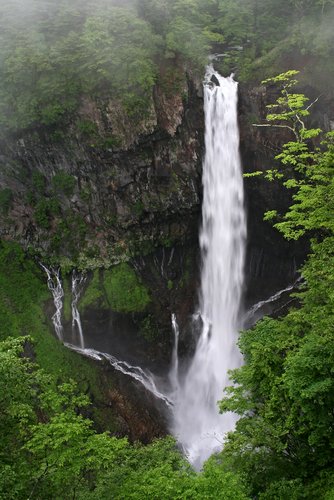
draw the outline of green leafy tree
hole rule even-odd
[[[0,429],[2,437],[0,444],[0,499],[40,498],[47,499],[61,498],[68,499],[134,498],[139,500],[145,498],[191,499],[214,498],[228,500],[247,500],[245,486],[237,475],[223,469],[220,463],[213,460],[208,463],[201,474],[196,474],[176,447],[175,441],[171,438],[156,441],[148,445],[129,445],[126,440],[113,438],[105,434],[97,434],[92,427],[92,422],[83,417],[81,413],[89,403],[87,397],[80,394],[73,382],[60,383],[42,370],[27,357],[31,350],[30,337],[21,337],[0,342]]]
[[[78,393],[75,385],[71,382],[56,384],[54,379],[41,370],[25,356],[23,351],[28,348],[29,338],[17,338],[0,342],[0,373],[1,396],[0,427],[2,437],[0,451],[2,468],[0,476],[2,498],[75,498],[77,490],[87,489],[93,486],[99,471],[111,466],[118,452],[126,445],[126,441],[108,437],[106,433],[97,435],[92,428],[92,423],[79,414],[78,410],[88,405],[88,399]]]
[[[320,142],[321,131],[317,129],[307,129],[305,121],[310,111],[305,95],[292,93],[294,71],[273,78],[268,83],[283,84],[282,93],[275,104],[270,106],[269,124],[288,128],[295,140],[285,144],[277,158],[283,167],[281,174],[287,187],[293,190],[293,203],[276,227],[288,238],[297,238],[306,233],[313,236],[312,253],[301,271],[306,283],[298,295],[301,307],[291,311],[282,319],[265,318],[251,330],[241,335],[240,346],[245,358],[245,365],[231,374],[236,385],[227,390],[228,394],[221,403],[221,411],[234,411],[241,416],[235,433],[231,433],[223,455],[238,470],[246,473],[253,493],[261,498],[330,498],[333,493],[333,479],[332,466],[334,458],[333,406],[334,402],[333,365],[334,342],[333,329],[334,296],[332,292],[334,279],[334,239],[332,218],[333,210],[333,171],[334,165],[333,134],[327,134]]]

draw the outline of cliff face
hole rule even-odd
[[[31,246],[36,251],[59,262],[69,261],[75,266],[88,269],[119,262],[135,255],[148,253],[156,246],[184,240],[192,233],[192,221],[197,218],[200,206],[201,158],[203,135],[202,102],[195,84],[185,77],[177,94],[164,93],[161,89],[156,89],[145,117],[127,118],[117,104],[109,100],[98,102],[84,97],[75,124],[70,125],[65,135],[59,131],[38,130],[13,140],[7,139],[2,145],[0,180],[0,193],[7,194],[7,203],[2,207],[1,224],[1,237],[18,240],[26,247]]]
[[[199,273],[198,229],[200,221],[201,176],[204,136],[203,105],[201,85],[184,76],[177,93],[156,88],[147,115],[135,120],[124,115],[118,104],[109,99],[99,102],[84,97],[76,122],[71,124],[66,132],[40,130],[3,142],[0,171],[1,238],[17,240],[26,248],[31,248],[43,260],[62,265],[65,294],[64,321],[66,341],[77,343],[72,331],[70,277],[65,273],[74,267],[87,273],[79,304],[86,346],[110,353],[119,358],[152,370],[156,374],[167,375],[173,342],[170,314],[175,313],[180,327],[179,356],[188,357],[195,343],[195,335],[191,326],[191,314],[196,310]],[[286,242],[270,224],[263,221],[263,213],[268,209],[277,208],[284,212],[290,201],[289,194],[279,185],[257,177],[245,179],[246,202],[248,215],[248,237],[245,296],[247,305],[269,296],[295,279],[295,274],[307,251],[307,244],[303,241],[297,245]],[[265,105],[274,98],[261,87],[241,87],[239,107],[242,158],[246,172],[269,168],[282,143],[289,139],[284,133],[253,127],[251,123],[265,119]],[[130,428],[125,432],[145,440],[164,431],[153,424],[140,417],[136,429]],[[127,421],[129,398],[120,377],[119,390],[114,399],[124,410],[123,420]]]
[[[284,214],[291,203],[293,192],[284,188],[279,181],[269,181],[260,176],[245,178],[245,187],[248,216],[248,237],[246,271],[247,285],[246,303],[252,302],[270,296],[273,292],[283,288],[296,279],[296,273],[307,255],[309,248],[308,240],[303,238],[296,242],[285,240],[277,230],[272,227],[272,223],[263,221],[263,214],[268,210],[276,209],[280,214]],[[241,86],[240,91],[239,113],[241,140],[241,152],[245,172],[261,171],[280,166],[274,159],[280,152],[283,144],[294,139],[290,131],[286,129],[271,127],[258,127],[253,125],[264,123],[268,111],[266,105],[274,103],[279,95],[277,88],[249,84]],[[313,86],[306,86],[303,82],[297,92],[304,93],[312,104],[310,116],[307,123],[309,127],[319,127],[326,131],[333,129],[334,110],[332,93]],[[302,67],[301,81],[305,80]]]
[[[83,97],[77,118],[70,123],[66,133],[42,129],[3,143],[0,176],[0,194],[7,190],[7,205],[2,206],[1,237],[19,241],[23,246],[32,248],[42,259],[62,265],[64,272],[72,267],[95,272],[90,274],[83,291],[81,312],[88,332],[94,332],[93,345],[106,349],[118,345],[120,357],[130,350],[136,352],[135,360],[153,366],[168,364],[172,342],[171,327],[171,314],[176,312],[182,331],[180,349],[186,352],[192,342],[189,332],[189,317],[196,307],[199,269],[198,230],[200,219],[201,175],[204,135],[202,85],[180,72],[177,89],[155,88],[146,116],[134,118],[109,97],[99,100]],[[268,296],[292,281],[306,251],[303,244],[292,245],[284,241],[277,231],[262,220],[265,210],[277,208],[283,211],[290,201],[289,196],[278,184],[269,183],[261,178],[245,179],[246,200],[248,216],[248,243],[246,269],[246,303]],[[265,105],[276,97],[262,87],[242,86],[240,90],[239,110],[242,157],[245,171],[267,169],[282,143],[290,138],[285,133],[252,127],[252,122],[264,120],[266,110]],[[126,303],[128,294],[134,296],[132,272],[146,289],[147,302]],[[119,277],[112,277],[106,268],[123,261],[129,262],[129,268],[120,270]],[[111,299],[113,295],[121,296],[126,290],[121,306]],[[71,339],[71,322],[68,316],[68,334]],[[65,291],[65,301],[69,299],[69,285]]]

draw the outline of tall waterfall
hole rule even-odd
[[[236,419],[234,414],[219,415],[217,401],[223,397],[223,388],[229,384],[228,370],[240,366],[241,356],[236,346],[237,334],[240,325],[238,320],[243,283],[243,275],[246,229],[243,195],[243,184],[239,152],[239,135],[237,119],[237,84],[232,77],[224,78],[209,65],[204,81],[205,133],[205,157],[203,167],[203,183],[204,193],[202,213],[203,220],[200,241],[203,263],[201,279],[200,304],[200,316],[202,320],[202,331],[197,343],[196,351],[184,378],[180,380],[173,415],[172,430],[180,442],[193,465],[198,468],[216,449],[220,449],[226,432],[233,429]]]

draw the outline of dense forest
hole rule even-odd
[[[135,118],[146,112],[153,86],[159,81],[170,93],[178,89],[178,60],[192,72],[201,76],[209,53],[218,50],[225,53],[223,69],[236,70],[241,81],[272,75],[279,60],[305,58],[310,60],[313,75],[321,74],[323,66],[332,75],[332,26],[331,1],[301,1],[285,0],[281,2],[259,0],[217,1],[177,0],[161,1],[157,0],[78,2],[48,2],[6,1],[1,5],[1,83],[0,96],[2,132],[46,125],[56,127],[68,122],[83,94],[94,95],[101,99],[109,92],[122,102],[125,110]],[[91,123],[77,123],[81,132],[94,133]]]
[[[44,308],[49,294],[37,261],[40,256],[32,246],[2,238],[0,248],[0,458],[0,499],[102,499],[115,498],[156,499],[334,499],[334,333],[333,329],[334,311],[334,133],[320,128],[313,110],[319,97],[307,96],[307,88],[316,81],[321,92],[330,94],[334,75],[333,40],[334,1],[330,0],[108,0],[84,1],[8,0],[0,5],[0,143],[9,145],[19,138],[37,135],[61,144],[69,133],[101,150],[121,148],[122,139],[115,134],[100,133],[94,122],[80,118],[78,112],[84,95],[94,98],[104,110],[111,99],[118,102],[133,125],[149,115],[155,89],[160,86],[168,96],[183,92],[183,79],[202,79],[210,53],[222,54],[216,65],[221,73],[235,72],[242,85],[262,85],[272,96],[265,121],[260,117],[252,117],[258,129],[263,125],[272,135],[284,130],[285,141],[262,171],[245,174],[245,182],[277,183],[289,193],[290,205],[283,213],[274,206],[262,215],[288,240],[302,239],[310,245],[309,255],[300,271],[303,280],[292,307],[282,318],[266,317],[240,335],[239,345],[245,364],[230,374],[235,384],[225,390],[219,403],[220,412],[236,412],[240,417],[223,450],[209,458],[201,472],[195,472],[170,436],[143,445],[121,436],[103,411],[104,379],[91,363],[69,351],[51,335]],[[47,181],[36,171],[28,201],[41,227],[48,231],[61,212],[61,197],[72,195],[74,178],[64,173],[53,176],[52,197],[43,198]],[[144,288],[130,279],[130,303],[120,302],[119,310],[132,313],[150,300]],[[0,185],[0,212],[8,220],[15,193],[7,186]],[[51,262],[58,262],[56,249]]]

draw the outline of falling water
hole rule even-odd
[[[179,327],[177,321],[176,316],[173,312],[172,317],[172,326],[174,334],[174,346],[172,354],[171,366],[169,374],[169,379],[174,399],[177,396],[178,385],[178,380],[179,360],[178,355],[179,333]]]
[[[287,294],[297,289],[303,281],[303,277],[298,277],[295,282],[285,288],[280,290],[266,299],[260,301],[256,303],[247,311],[243,320],[247,327],[248,328],[254,324],[264,315],[263,309],[268,305],[273,305],[277,304],[284,294]],[[286,301],[285,301],[278,310],[279,310],[286,306]]]
[[[52,294],[56,311],[52,317],[52,321],[55,329],[56,334],[59,340],[63,340],[62,312],[63,308],[63,301],[64,293],[60,277],[60,270],[51,268],[49,270],[47,267],[40,263],[41,267],[45,271],[47,275],[47,279],[48,287]]]
[[[203,462],[217,449],[221,449],[226,431],[233,429],[236,419],[234,414],[219,415],[217,401],[222,398],[224,387],[229,384],[228,370],[240,366],[241,356],[236,346],[237,334],[240,325],[238,321],[243,283],[244,254],[246,231],[243,196],[243,184],[239,153],[239,136],[237,118],[237,84],[232,77],[224,78],[209,65],[205,78],[204,87],[205,111],[205,157],[203,167],[203,181],[204,193],[202,213],[203,223],[200,240],[203,262],[200,298],[200,314],[202,321],[202,329],[195,353],[184,379],[180,380],[174,407],[172,428],[189,459],[196,468],[200,468]]]
[[[71,305],[72,313],[72,329],[74,334],[77,329],[79,335],[79,339],[80,347],[84,349],[84,340],[83,331],[82,327],[80,314],[78,308],[78,302],[80,298],[82,290],[82,286],[86,279],[86,275],[76,273],[76,271],[73,271],[72,276],[72,301]]]
[[[158,399],[162,400],[168,407],[171,407],[173,403],[168,397],[157,388],[153,375],[148,371],[143,370],[141,367],[131,365],[125,361],[119,360],[114,356],[108,353],[101,352],[90,348],[83,348],[67,343],[63,344],[70,349],[75,351],[85,356],[93,359],[97,361],[107,360],[113,368],[139,382],[151,393]]]

